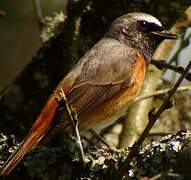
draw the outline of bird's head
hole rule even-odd
[[[179,37],[178,36],[172,33],[171,33],[164,28],[159,20],[151,15],[144,13],[129,13],[118,18],[112,23],[107,33],[106,32],[106,37],[109,37],[114,38],[135,48],[137,48],[141,50],[147,57],[147,59],[150,59],[154,52],[156,48],[160,43],[161,42],[166,39],[176,39]]]

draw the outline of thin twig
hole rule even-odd
[[[159,90],[155,92],[145,95],[138,96],[133,103],[138,102],[136,101],[140,101],[145,99],[154,97],[165,94],[171,91],[171,88],[167,88],[165,89]],[[191,86],[182,86],[178,88],[177,91],[184,91],[191,90]]]
[[[64,101],[64,105],[69,118],[71,127],[73,134],[76,138],[77,139],[76,141],[76,145],[78,146],[76,146],[78,150],[79,159],[83,162],[85,161],[85,158],[83,149],[79,133],[78,126],[78,121],[77,114],[75,110],[76,109],[71,106],[69,106],[67,99],[64,92],[62,88],[60,88],[59,91],[59,95],[56,95],[60,97],[56,97],[59,99],[59,103],[60,102]]]
[[[42,13],[41,7],[40,0],[35,0],[34,3],[35,3],[35,7],[36,15],[38,23],[40,29],[41,31],[42,27],[46,24],[45,23]]]
[[[173,96],[180,85],[184,79],[188,72],[191,67],[191,60],[189,63],[182,74],[177,81],[174,86],[169,93],[168,97],[166,99],[155,114],[151,111],[149,114],[149,121],[146,127],[138,140],[133,145],[125,161],[120,165],[119,170],[120,171],[122,175],[126,174],[126,173],[130,166],[130,164],[133,158],[137,155],[139,148],[143,142],[153,126],[162,113],[171,106],[171,100],[172,96]]]
[[[180,66],[175,66],[171,64],[167,63],[163,60],[151,60],[151,61],[150,63],[154,65],[159,69],[165,69],[163,68],[168,69],[169,69],[181,74],[184,72],[184,68]],[[189,81],[191,81],[191,73],[188,73],[185,78],[186,79]]]

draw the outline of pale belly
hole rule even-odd
[[[127,104],[127,106],[121,109],[116,113],[115,111],[113,115],[114,116],[111,116],[107,118],[102,121],[98,122],[95,126],[91,127],[92,128],[96,130],[97,131],[99,131],[111,125],[112,124],[122,116],[125,114],[126,114],[127,110],[129,106]]]
[[[126,89],[123,90],[118,94],[111,98],[111,100],[109,100],[101,105],[100,107],[96,108],[94,112],[89,113],[85,116],[80,119],[80,129],[83,130],[88,130],[86,129],[92,128],[96,130],[100,130],[110,125],[122,116],[127,110],[132,103],[135,98],[138,95],[142,85],[142,82],[140,85],[140,82],[138,87],[136,84],[134,84]]]

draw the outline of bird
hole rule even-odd
[[[63,79],[58,85],[50,96],[47,102],[26,136],[17,149],[8,159],[4,164],[0,172],[1,176],[9,175],[21,160],[26,153],[39,144],[42,140],[47,138],[52,135],[54,136],[61,130],[67,126],[68,122],[66,113],[62,111],[60,118],[56,121],[55,119],[61,107],[60,100],[58,97],[61,89],[62,89],[67,99],[69,106],[74,107],[78,118],[79,127],[79,131],[82,132],[92,128],[99,131],[110,125],[125,113],[130,105],[139,93],[143,84],[148,65],[157,46],[165,39],[178,39],[177,35],[165,30],[160,21],[152,15],[140,12],[133,12],[121,16],[114,20],[106,32],[102,39],[97,42],[78,62],[74,67]]]

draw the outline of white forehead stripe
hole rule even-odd
[[[154,17],[150,15],[144,14],[142,16],[142,14],[136,18],[138,18],[138,19],[142,20],[146,20],[146,21],[154,23],[160,26],[162,26],[161,22],[159,20]]]
[[[158,26],[162,26],[161,22],[156,18],[154,16],[144,13],[129,13],[134,16],[131,16],[137,20],[143,20],[148,22],[157,24]]]

